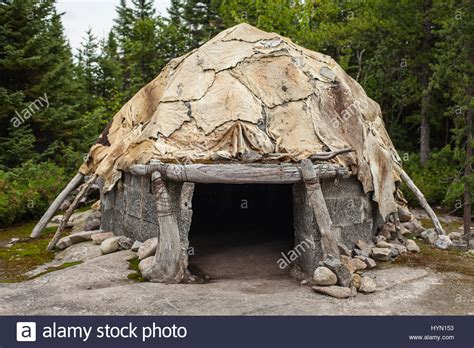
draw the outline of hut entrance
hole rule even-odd
[[[192,273],[199,275],[208,274],[213,280],[232,279],[270,278],[286,276],[290,272],[288,268],[282,270],[277,263],[282,253],[288,252],[294,245],[293,209],[292,196],[292,185],[237,185],[215,184],[196,184],[193,199],[193,217],[189,235],[190,247],[189,268]]]

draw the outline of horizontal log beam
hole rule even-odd
[[[135,175],[148,175],[156,171],[160,172],[164,179],[183,182],[234,184],[290,184],[298,182],[302,180],[300,165],[274,164],[239,164],[235,163],[227,164],[172,164],[156,163],[147,165],[136,165],[132,166],[130,172]],[[348,177],[350,174],[346,168],[330,164],[317,164],[313,166],[321,179],[340,177]]]

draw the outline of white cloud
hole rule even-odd
[[[91,28],[94,34],[100,39],[105,38],[112,27],[114,18],[116,18],[116,12],[115,8],[119,5],[120,0],[57,0],[57,7],[59,13],[65,12],[61,19],[65,28],[65,34],[70,43],[74,51],[79,48],[86,31]],[[155,0],[155,8],[161,15],[166,15],[166,8],[170,5],[170,0]]]

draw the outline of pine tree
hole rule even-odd
[[[2,29],[0,33],[0,91],[0,152],[12,153],[10,137],[19,137],[17,142],[34,143],[34,151],[46,153],[41,158],[50,158],[60,162],[64,161],[64,154],[51,152],[49,148],[67,147],[73,144],[74,133],[78,126],[81,101],[77,99],[79,87],[74,71],[70,49],[64,37],[60,16],[55,9],[53,0],[32,0],[26,1],[14,0],[0,6],[0,21]],[[37,105],[29,118],[24,120],[16,128],[26,126],[32,131],[13,131],[11,127],[14,123],[16,115],[29,107],[35,100]],[[15,166],[31,158],[17,156],[17,159],[3,159],[6,166]],[[40,106],[38,101],[40,97],[49,100]]]

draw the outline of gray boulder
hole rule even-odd
[[[418,253],[420,252],[420,247],[416,244],[417,243],[413,240],[408,239],[406,242],[406,248],[409,252]]]
[[[414,219],[414,220],[407,222],[402,222],[401,225],[412,233],[418,236],[425,230],[421,224],[418,220]]]
[[[345,299],[353,296],[352,291],[350,288],[333,285],[334,286],[323,286],[325,287],[313,286],[312,288],[315,292],[323,294],[340,299]]]
[[[314,284],[320,286],[326,286],[335,285],[337,282],[337,278],[336,274],[326,267],[317,267],[315,271],[312,279]]]
[[[438,235],[436,231],[432,228],[426,230],[421,233],[421,238],[427,243],[433,245],[437,239],[438,237]]]
[[[444,235],[440,235],[434,244],[436,248],[444,250],[448,249],[451,245],[452,243],[448,236]]]
[[[118,241],[118,238],[120,237],[112,237],[103,241],[100,246],[100,251],[101,249],[102,254],[107,254],[115,252],[119,250],[120,248]]]
[[[379,248],[375,247],[377,248],[372,248],[372,256],[375,260],[386,261],[390,261],[391,259],[392,249],[388,248]]]
[[[323,264],[333,272],[335,273],[337,278],[338,284],[344,287],[350,286],[349,285],[352,279],[352,277],[351,273],[343,263],[337,258],[331,255],[329,255],[324,259]]]
[[[361,279],[361,283],[359,288],[359,292],[366,293],[371,293],[375,291],[376,289],[376,284],[374,280],[371,277],[367,276],[363,276]]]
[[[140,249],[139,248],[143,245],[143,243],[139,241],[135,241],[132,246],[131,249],[131,251],[136,252]]]
[[[119,236],[117,241],[119,246],[119,249],[122,250],[127,250],[131,249],[133,243],[132,239],[129,238],[124,236]]]
[[[449,237],[451,241],[456,240],[460,240],[462,238],[462,234],[458,232],[452,232],[448,234],[448,238]]]
[[[92,235],[91,238],[94,244],[99,245],[106,239],[114,237],[114,236],[113,232],[100,232],[102,233],[97,233]]]
[[[159,238],[155,237],[145,241],[140,247],[137,252],[137,255],[140,261],[155,254],[156,252],[157,247],[158,243],[158,239]]]
[[[151,273],[153,268],[154,258],[154,256],[150,256],[140,261],[138,268],[144,278],[148,279],[151,277]]]

